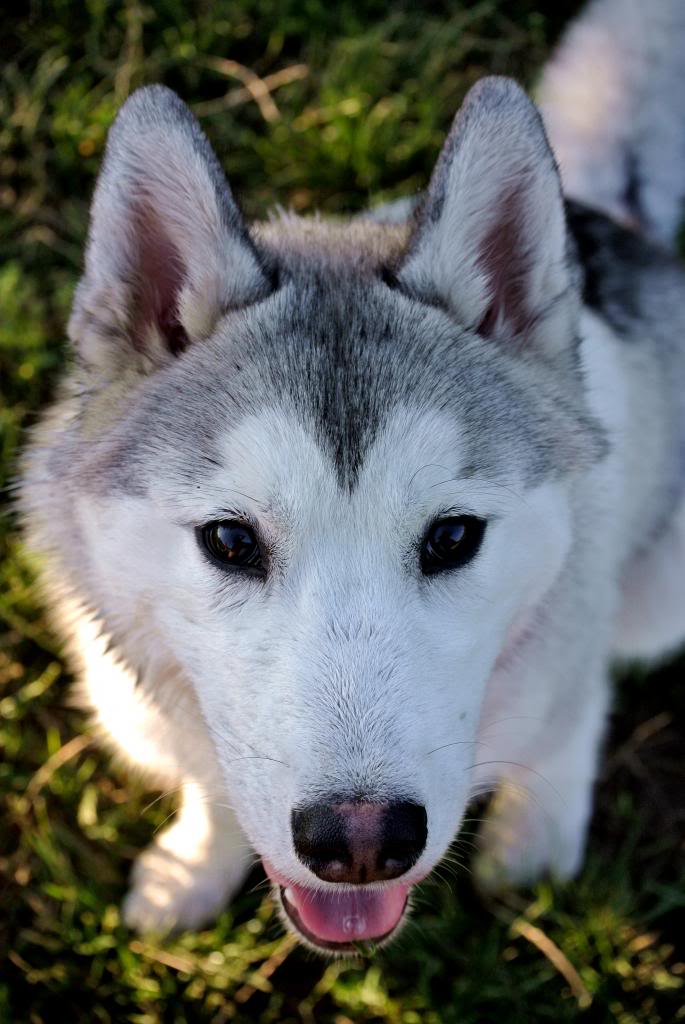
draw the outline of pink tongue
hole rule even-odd
[[[303,927],[315,937],[327,942],[344,943],[368,939],[379,938],[393,930],[400,919],[406,902],[409,886],[397,885],[389,889],[379,890],[317,891],[298,886],[288,886],[285,892],[285,899],[296,910]]]

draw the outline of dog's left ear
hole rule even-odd
[[[407,289],[427,301],[442,304],[462,324],[521,349],[535,347],[552,360],[573,338],[573,318],[577,312],[577,295],[567,253],[567,238],[559,175],[537,109],[513,80],[490,76],[473,87],[457,115],[432,176],[428,192],[398,278]]]

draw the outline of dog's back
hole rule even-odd
[[[560,169],[565,194],[608,213],[618,221],[632,225],[644,235],[672,248],[682,223],[685,197],[685,118],[682,113],[685,93],[685,6],[677,0],[658,0],[647,4],[637,0],[592,0],[580,19],[572,23],[551,61],[547,64],[536,96]]]
[[[572,23],[542,77],[537,98],[559,166],[565,193],[569,198],[569,226],[577,247],[584,276],[583,301],[620,339],[628,389],[627,417],[620,430],[626,436],[625,505],[633,509],[623,580],[624,599],[616,641],[616,653],[625,657],[656,657],[681,644],[685,592],[680,584],[685,546],[685,387],[685,303],[682,270],[675,253],[685,214],[685,5],[676,0],[644,4],[636,0],[594,0],[577,22]],[[618,386],[607,381],[607,396]]]

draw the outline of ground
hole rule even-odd
[[[159,80],[178,90],[201,117],[248,215],[261,216],[275,203],[301,211],[341,212],[423,187],[452,115],[469,85],[488,70],[513,74],[530,86],[551,44],[578,3],[519,0],[391,5],[375,0],[205,0],[161,0],[153,6],[115,0],[35,2],[3,14],[3,67],[0,85],[0,494],[5,502],[0,519],[0,1024],[106,1022],[140,1024],[234,1021],[331,1024],[475,1024],[573,1021],[662,1024],[685,1020],[685,947],[681,924],[685,901],[685,803],[682,780],[685,703],[681,661],[647,673],[622,673],[585,870],[578,881],[561,888],[545,884],[496,902],[485,902],[472,887],[467,860],[475,822],[467,822],[453,858],[421,889],[413,922],[393,947],[352,961],[320,961],[283,935],[259,872],[213,929],[160,943],[134,937],[121,925],[118,908],[134,856],[173,811],[173,799],[147,791],[92,745],[85,718],[68,704],[69,676],[45,620],[31,560],[22,549],[9,501],[17,446],[53,389],[65,352],[65,325],[85,235],[88,200],[112,115],[132,87]]]

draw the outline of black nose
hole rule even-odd
[[[404,874],[417,861],[425,846],[427,837],[427,815],[424,806],[408,801],[395,802],[386,804],[338,799],[332,802],[312,804],[293,811],[291,821],[295,851],[302,862],[322,880],[358,884],[396,878]]]

